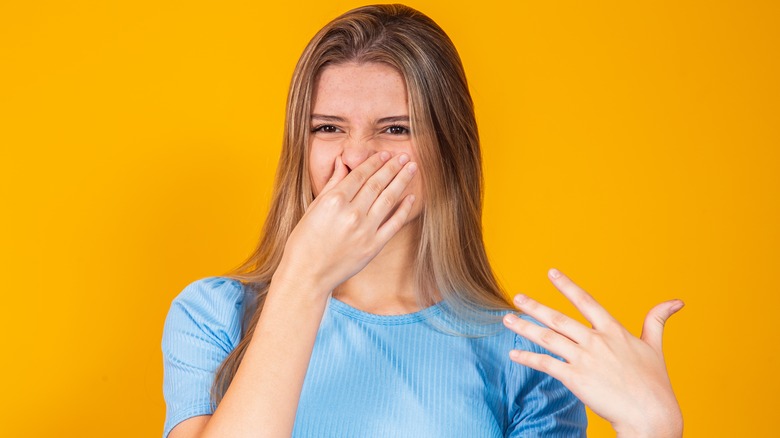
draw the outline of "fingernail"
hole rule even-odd
[[[408,167],[408,172],[412,174],[416,172],[417,168],[417,164],[415,163],[410,163]]]
[[[409,160],[409,159],[408,155],[404,154],[401,154],[399,158],[399,163],[402,165],[406,164]]]
[[[506,325],[510,325],[517,321],[517,319],[518,319],[516,315],[510,313],[506,315],[505,315],[503,319],[503,320]]]
[[[514,301],[515,305],[520,306],[526,302],[528,298],[528,297],[522,294],[519,294],[514,297]]]
[[[415,195],[409,195],[409,199],[410,203],[414,203],[415,199],[416,199]]]
[[[549,274],[550,278],[555,279],[559,278],[561,274],[557,269],[553,268],[549,270]]]
[[[380,159],[383,161],[387,161],[390,157],[390,153],[386,151],[384,151],[380,153]]]
[[[676,312],[683,308],[685,304],[683,301],[679,300],[678,299],[678,303],[677,303],[670,308],[671,313],[672,312]]]
[[[510,358],[514,360],[519,360],[520,356],[520,352],[517,350],[511,350],[509,354]]]

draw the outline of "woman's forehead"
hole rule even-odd
[[[387,64],[377,63],[349,63],[325,66],[318,76],[312,98],[312,113],[333,116],[338,116],[342,113],[385,112],[401,113],[392,115],[405,115],[408,111],[407,92],[405,82],[400,72]]]

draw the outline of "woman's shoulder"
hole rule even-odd
[[[192,282],[183,288],[173,300],[165,320],[161,343],[164,369],[163,391],[167,407],[164,437],[178,423],[193,416],[211,414],[214,410],[210,397],[210,389],[214,380],[214,374],[226,357],[236,348],[242,336],[242,319],[244,308],[251,297],[239,281],[224,277],[207,277]]]
[[[198,333],[204,334],[209,338],[221,344],[224,349],[231,350],[240,338],[247,305],[251,304],[253,296],[241,282],[227,277],[207,277],[192,282],[185,287],[172,301],[165,323],[165,332]]]
[[[503,355],[508,354],[509,350],[514,349],[538,352],[540,353],[549,354],[546,350],[524,337],[505,327],[502,320],[504,315],[511,313],[524,320],[540,326],[545,327],[542,323],[530,316],[516,310],[506,309],[508,310],[491,310],[486,312],[488,316],[494,318],[493,322],[484,325],[480,325],[470,329],[470,335],[475,335],[475,341],[491,347]]]
[[[172,301],[172,306],[183,306],[202,311],[220,311],[227,307],[239,307],[244,304],[246,297],[245,289],[242,283],[236,280],[226,277],[220,277],[214,276],[200,279],[192,282],[186,286]]]

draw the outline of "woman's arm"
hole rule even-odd
[[[411,197],[400,199],[402,193],[415,174],[416,165],[405,156],[392,157],[385,151],[372,156],[350,173],[337,157],[332,178],[310,206],[288,240],[281,263],[274,275],[259,320],[241,363],[221,402],[211,417],[196,417],[182,423],[171,433],[170,438],[215,437],[289,437],[292,431],[300,393],[321,319],[330,293],[336,286],[363,269],[406,222],[413,201]]]
[[[513,350],[509,355],[513,361],[546,373],[558,379],[598,415],[609,421],[620,437],[682,437],[683,419],[667,373],[662,350],[662,335],[665,321],[684,306],[681,300],[673,300],[657,305],[647,315],[641,337],[637,338],[632,335],[586,292],[554,268],[549,274],[550,280],[577,308],[593,327],[588,327],[523,295],[516,295],[514,302],[519,309],[545,324],[548,328],[541,327],[510,314],[504,318],[505,324],[512,330],[565,359],[561,361],[550,356],[524,351]]]

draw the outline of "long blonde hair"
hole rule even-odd
[[[351,62],[361,63],[378,62],[392,66],[400,72],[406,83],[412,134],[417,145],[425,198],[415,270],[416,288],[420,305],[432,305],[439,297],[461,316],[475,312],[510,308],[489,264],[483,242],[481,225],[482,207],[482,174],[480,144],[472,101],[459,55],[448,36],[435,22],[420,12],[403,5],[374,5],[354,9],[336,18],[319,31],[307,45],[296,66],[289,90],[283,143],[270,209],[258,246],[249,258],[226,276],[240,281],[255,294],[257,306],[245,315],[243,339],[219,367],[212,389],[214,404],[219,403],[236,372],[256,326],[271,279],[280,262],[287,239],[313,199],[308,173],[308,149],[313,87],[318,74],[325,66]]]

